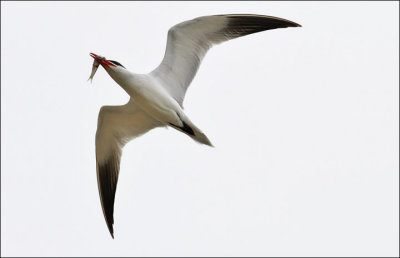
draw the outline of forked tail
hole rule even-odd
[[[171,126],[176,129],[186,134],[196,141],[202,144],[208,145],[209,146],[214,147],[210,141],[204,133],[191,122],[188,118],[184,119],[183,120],[181,116],[182,126],[178,126],[170,123]]]

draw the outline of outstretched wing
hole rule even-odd
[[[145,113],[131,101],[123,106],[103,106],[100,110],[96,135],[96,150],[97,176],[99,192],[104,216],[110,233],[113,238],[113,215],[115,195],[119,172],[121,155],[123,146],[130,140],[160,125],[159,123]]]
[[[201,17],[180,23],[169,29],[165,55],[162,62],[151,74],[162,81],[164,86],[174,99],[175,99],[181,106],[187,89],[195,75],[202,60],[208,50],[211,46],[231,39],[262,31],[280,28],[293,27],[299,27],[300,25],[291,21],[275,17],[259,15],[237,14],[229,15],[217,15]]]

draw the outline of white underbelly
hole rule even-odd
[[[173,125],[181,126],[182,123],[178,115],[182,112],[178,104],[173,98],[169,96],[167,92],[162,89],[158,88],[157,89],[157,85],[141,85],[141,86],[133,90],[132,95],[133,100],[139,105],[142,110],[160,122],[166,125],[170,123],[175,124]]]

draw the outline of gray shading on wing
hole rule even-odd
[[[123,106],[103,106],[99,113],[98,122],[98,126],[96,134],[96,151],[97,173],[98,186],[103,213],[109,230],[112,237],[114,238],[113,231],[113,226],[114,220],[113,216],[115,196],[120,166],[121,155],[123,146],[129,141],[160,125],[159,123],[145,113],[131,101]]]
[[[168,32],[168,36],[166,49],[164,57],[161,63],[151,74],[163,82],[164,86],[171,96],[182,106],[183,101],[186,91],[194,77],[205,54],[214,45],[232,39],[254,33],[273,29],[291,27],[301,27],[301,25],[288,20],[270,16],[246,14],[232,14],[230,15],[217,15],[201,17],[180,23],[172,27]]]

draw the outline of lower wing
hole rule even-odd
[[[122,149],[126,143],[134,138],[139,136],[160,125],[157,121],[152,118],[142,111],[137,105],[130,101],[126,105],[120,106],[103,106],[100,110],[96,135],[96,151],[97,173],[98,187],[104,216],[110,233],[113,238],[113,216],[115,195],[119,172]]]

